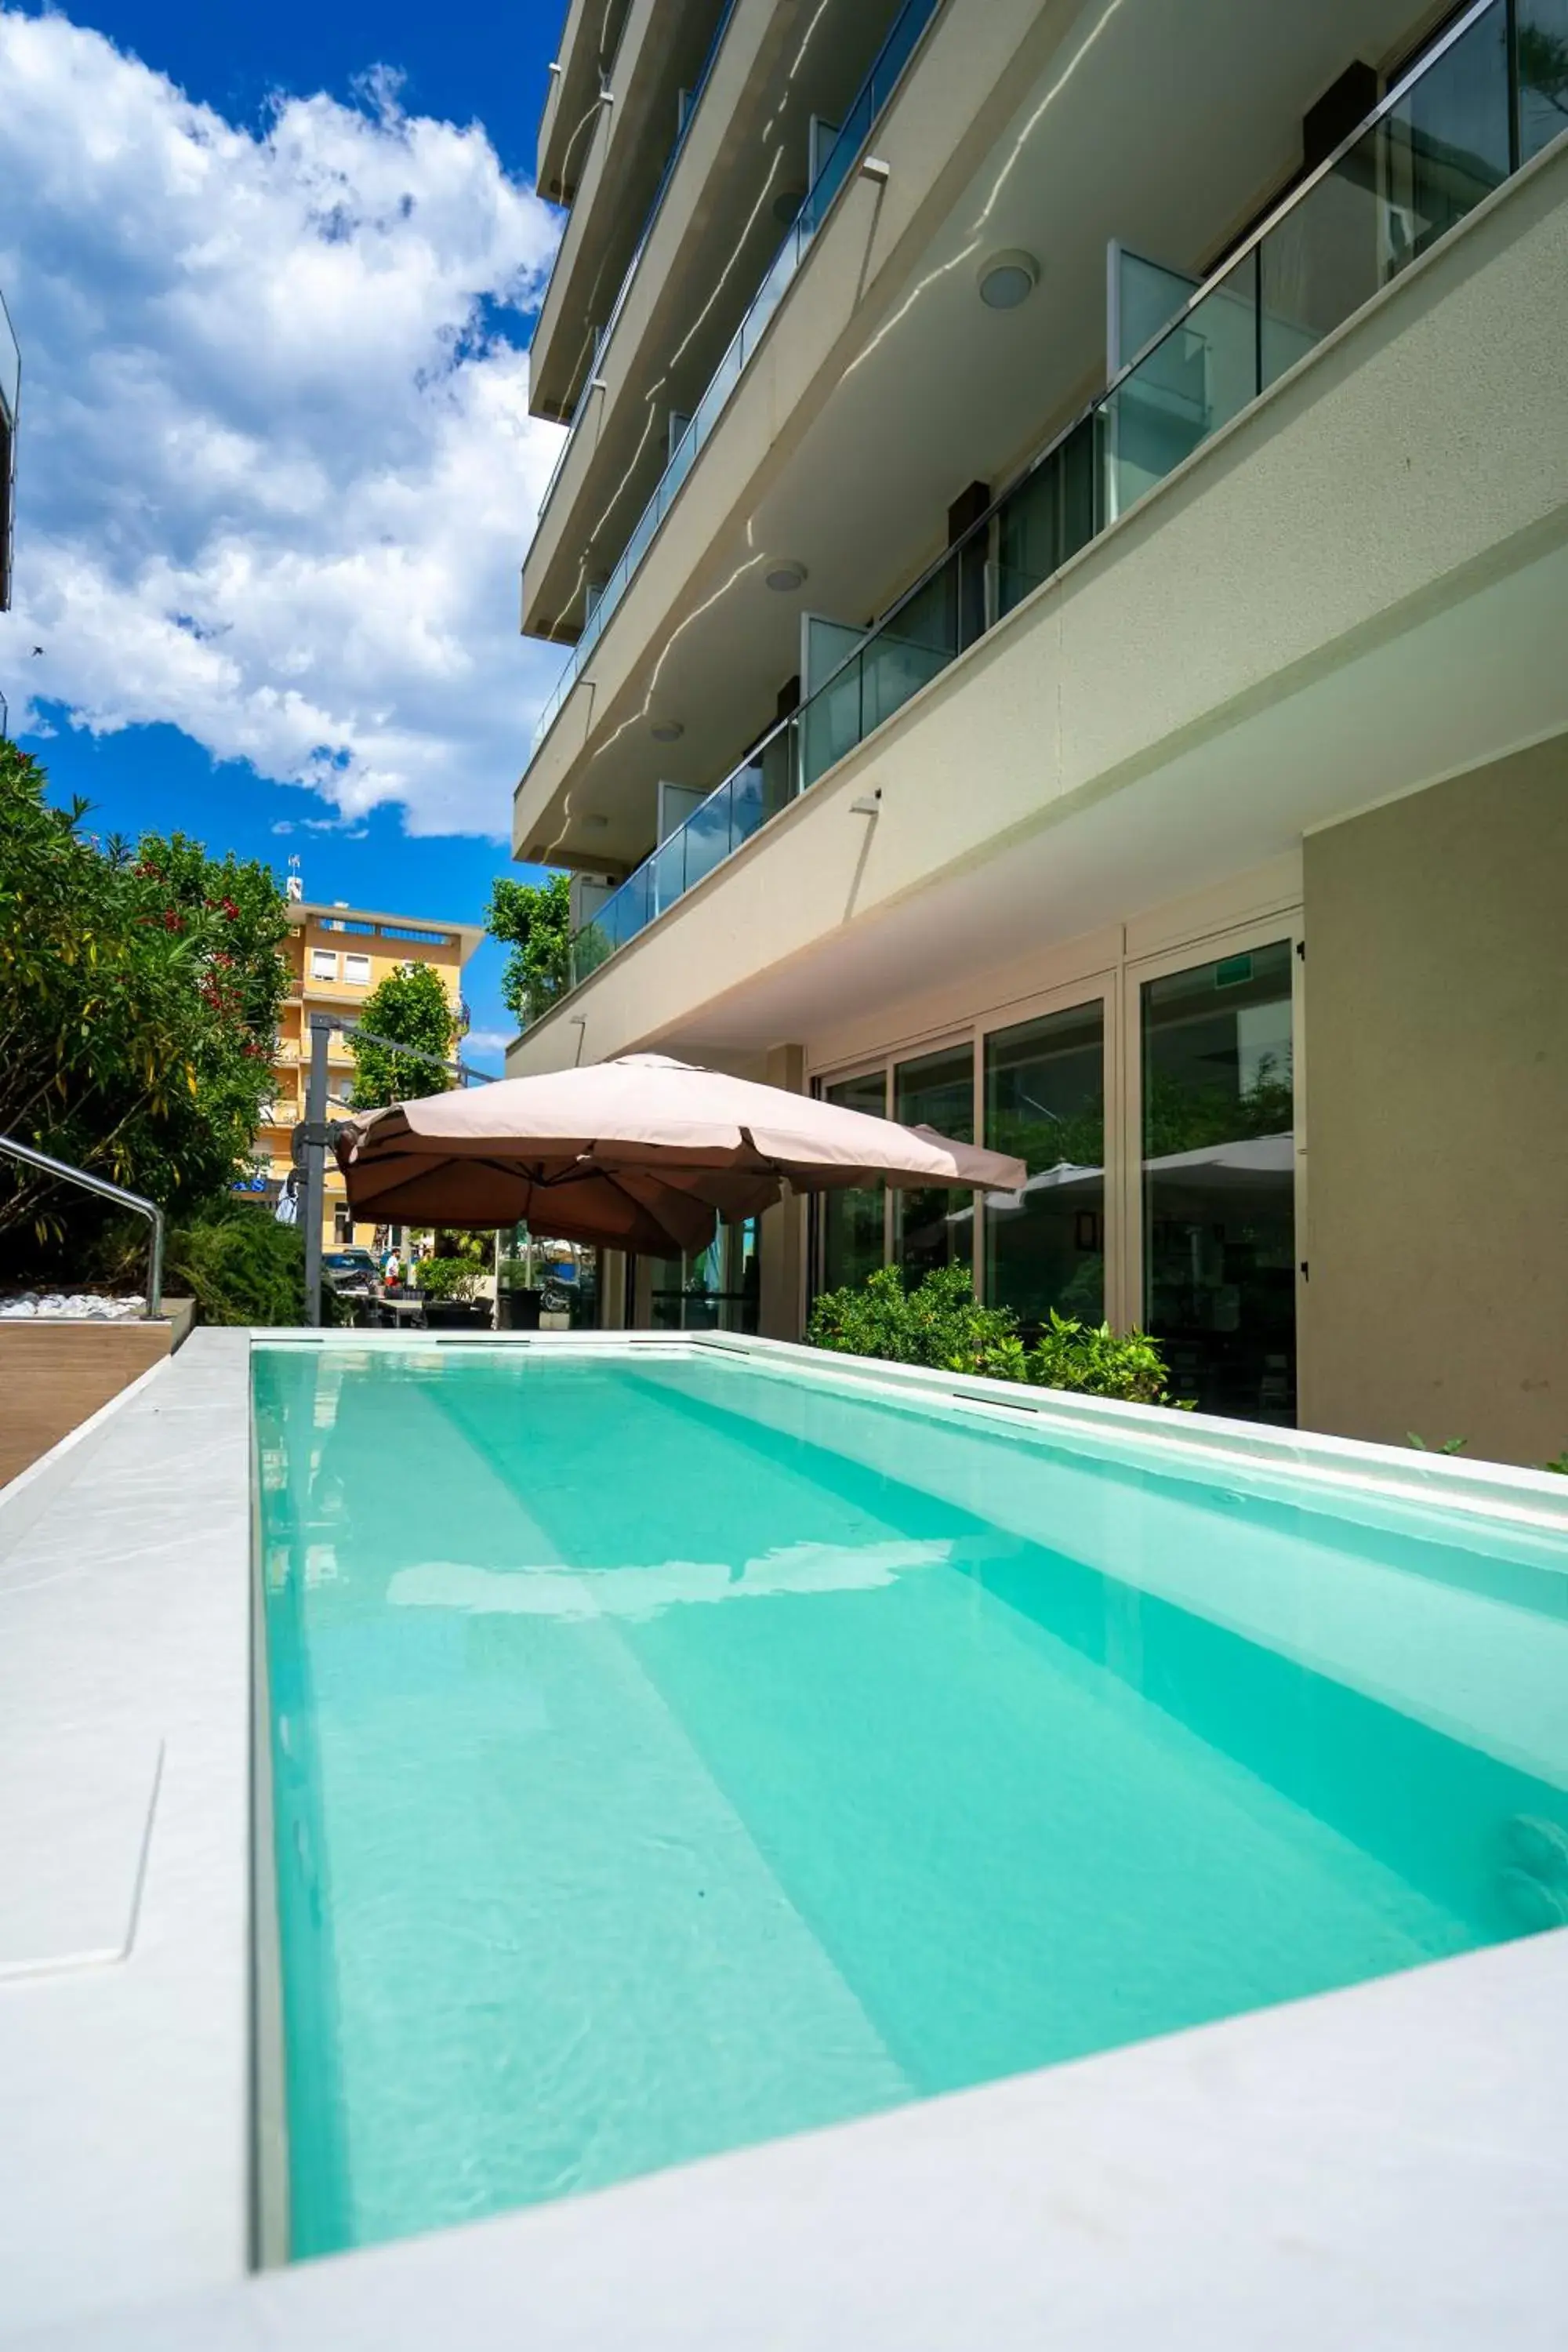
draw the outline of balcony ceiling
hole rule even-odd
[[[1412,23],[1408,0],[1319,0],[1312,8],[1259,8],[1254,0],[1187,0],[1178,11],[1143,0],[1094,0],[1039,68],[922,247],[864,310],[862,340],[829,391],[784,423],[766,477],[727,521],[626,694],[598,712],[595,737],[524,843],[586,866],[632,864],[651,846],[655,780],[712,787],[773,714],[777,690],[796,670],[802,610],[863,624],[886,606],[942,547],[947,506],[975,478],[999,486],[1104,382],[1105,250],[1110,237],[1180,269],[1200,269],[1299,164],[1301,115],[1356,57],[1378,65],[1403,47]],[[990,311],[977,297],[978,268],[987,256],[1015,247],[1036,256],[1042,274],[1033,298],[1013,312]],[[807,585],[793,598],[768,592],[761,574],[781,557],[807,566]],[[812,292],[809,259],[772,328],[784,337]],[[673,746],[652,741],[649,726],[672,719],[685,730]],[[698,462],[681,502],[702,497],[706,468]],[[899,168],[895,125],[887,147]]]

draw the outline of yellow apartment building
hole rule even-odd
[[[256,1172],[268,1203],[275,1203],[292,1170],[292,1130],[305,1114],[310,1057],[308,1018],[312,1012],[353,1016],[387,974],[410,962],[427,963],[440,973],[450,1002],[462,1017],[462,970],[483,935],[482,927],[371,911],[342,903],[325,904],[289,900],[290,931],[284,949],[290,964],[290,987],[280,1015],[273,1096],[256,1143]],[[353,1228],[349,1217],[342,1178],[329,1159],[322,1223],[323,1242],[327,1246],[372,1238],[373,1227]],[[334,1034],[329,1046],[329,1097],[334,1106],[346,1103],[353,1083],[354,1063],[346,1037]]]

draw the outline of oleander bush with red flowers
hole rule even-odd
[[[12,743],[0,740],[0,1130],[152,1198],[179,1220],[223,1200],[235,1176],[248,1163],[261,1108],[272,1095],[271,1054],[289,973],[280,949],[288,930],[286,902],[270,870],[259,863],[215,856],[185,835],[100,839],[87,830],[87,803],[58,808],[47,800],[45,770]],[[0,1160],[0,1276],[31,1276],[87,1260],[110,1213],[82,1193]]]

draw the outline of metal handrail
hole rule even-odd
[[[96,1194],[113,1201],[148,1220],[152,1227],[146,1289],[146,1320],[162,1318],[162,1291],[164,1232],[163,1213],[153,1202],[110,1181],[64,1162],[9,1137],[0,1136],[0,1152]]]

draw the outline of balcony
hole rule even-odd
[[[536,725],[531,751],[536,755],[658,532],[701,450],[710,440],[803,260],[861,154],[872,131],[942,0],[905,0],[783,241],[675,447],[618,560],[585,617],[580,636]]]
[[[531,360],[530,402],[534,414],[556,420],[581,409],[605,336],[608,297],[626,277],[640,240],[637,223],[656,210],[674,161],[668,146],[674,131],[678,152],[689,115],[689,92],[705,79],[711,56],[710,35],[721,0],[637,0],[627,15],[610,69],[601,67],[602,93],[593,96],[576,133],[570,211],[534,334]]]
[[[773,730],[581,929],[572,943],[572,983],[577,986],[892,718],[894,714],[1396,278],[1562,130],[1550,46],[1515,37],[1544,16],[1546,0],[1520,0],[1518,26],[1507,0],[1478,0],[1351,136],[1230,256],[1085,412],[1049,445],[883,618],[799,711]]]
[[[628,294],[710,79],[712,68],[734,9],[735,0],[724,0],[701,64],[689,92],[679,124],[603,328],[598,331],[595,355],[608,344],[625,310]],[[581,369],[581,382],[568,419],[569,428],[546,488],[540,509],[541,521],[549,509],[568,462],[592,396],[600,386],[592,363]]]

